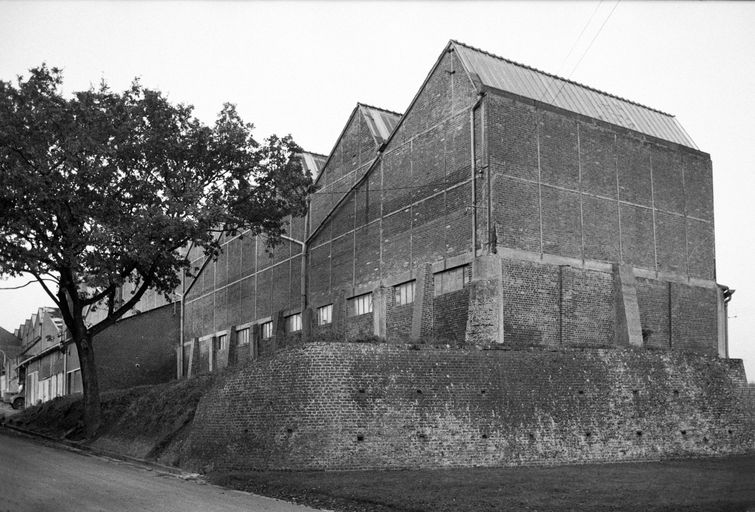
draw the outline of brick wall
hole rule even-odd
[[[373,313],[368,313],[360,315],[348,317],[346,320],[346,330],[345,334],[347,340],[353,340],[373,335]]]
[[[637,279],[637,293],[640,312],[644,346],[652,348],[666,349],[670,348],[670,298],[669,294],[670,284],[665,282],[649,279]]]
[[[264,236],[243,235],[238,237],[227,237],[223,244],[224,251],[217,261],[208,264],[188,294],[185,307],[185,339],[207,336],[226,330],[230,327],[273,316],[280,311],[299,311],[301,302],[301,256],[300,245],[285,240],[273,248],[269,248]],[[303,218],[289,219],[289,232],[294,236],[303,236]],[[193,252],[192,266],[198,270],[205,261],[201,252]],[[190,277],[187,281],[187,288],[191,282]]]
[[[491,94],[486,97],[489,155],[492,176],[493,214],[499,245],[515,249],[592,260],[627,263],[636,267],[709,280],[714,278],[714,252],[712,179],[710,158],[707,154],[570,114],[538,107],[508,97]]]
[[[403,305],[393,305],[393,298],[390,297],[387,309],[386,331],[386,337],[390,340],[395,340],[400,339],[407,340],[411,338],[412,319],[414,308],[414,303]]]
[[[133,386],[166,382],[174,378],[176,374],[176,349],[179,339],[179,307],[172,305],[168,305],[121,320],[98,335],[94,341],[95,358],[100,388],[102,390],[124,388]],[[69,372],[72,368],[73,361],[69,361]]]
[[[754,430],[737,389],[746,384],[742,362],[673,352],[586,349],[495,351],[427,348],[415,350],[393,345],[324,343],[304,345],[255,362],[227,375],[204,396],[197,410],[190,439],[190,454],[198,468],[271,469],[345,469],[515,465],[519,464],[658,459],[660,457],[741,453],[754,448]]]
[[[349,289],[407,273],[427,262],[441,261],[471,251],[470,110],[477,96],[454,54],[445,55],[384,151],[368,178],[353,192],[347,195],[341,208],[323,226],[311,243],[309,288],[313,302],[326,301],[338,289]],[[323,176],[334,176],[326,179],[316,202],[325,204],[327,179],[333,179],[346,168],[351,175],[358,175],[362,167],[345,167],[337,159],[327,165]],[[367,129],[358,113],[352,119],[335,151]],[[312,227],[316,227],[324,214],[312,214]],[[324,210],[324,205],[312,209]]]
[[[696,287],[678,283],[669,283],[657,280],[645,279],[638,279],[638,299],[645,346],[650,348],[671,349],[710,355],[717,355],[717,297],[715,289]]]
[[[544,345],[559,345],[561,328],[559,318],[560,312],[560,296],[559,289],[560,272],[558,267],[529,262],[510,260],[503,260],[504,339],[504,343],[511,346]]]
[[[428,299],[433,300],[433,323],[432,330],[434,342],[441,343],[459,344],[464,342],[467,324],[470,294],[468,285],[464,289],[444,294],[434,297],[430,296]]]
[[[615,343],[614,336],[616,321],[613,280],[612,275],[608,273],[587,270],[565,266],[561,267],[562,278],[562,344],[578,346],[609,346]],[[715,316],[712,323],[715,325]]]

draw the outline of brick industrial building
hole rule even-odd
[[[327,330],[331,339],[350,339],[373,334],[388,340],[430,339],[484,346],[642,346],[726,357],[724,289],[715,283],[712,177],[710,156],[698,149],[673,116],[506,60],[453,41],[445,49],[404,115],[357,104],[328,158],[308,154],[306,160],[318,178],[307,218],[291,222],[290,238],[268,256],[263,239],[237,237],[227,241],[222,258],[208,265],[186,298],[184,364],[193,359],[208,370],[211,352],[225,353],[213,358],[216,366],[227,364],[229,350],[243,356],[269,350],[312,324],[312,337]],[[189,355],[195,345],[202,358]],[[193,264],[203,265],[199,253]]]
[[[303,155],[318,184],[305,219],[292,219],[289,239],[268,256],[263,238],[228,238],[218,262],[205,262],[197,252],[193,264],[205,268],[186,294],[179,375],[237,365],[199,404],[190,439],[190,453],[206,467],[300,469],[388,468],[644,459],[673,455],[737,453],[755,448],[754,428],[736,393],[746,381],[741,361],[727,359],[726,304],[731,291],[716,283],[711,162],[672,116],[451,41],[444,49],[403,116],[358,103],[329,156]]]

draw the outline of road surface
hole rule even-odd
[[[238,512],[316,512],[314,509],[180,478],[133,464],[56,448],[4,431],[0,428],[0,512],[130,512],[139,511],[162,512]]]

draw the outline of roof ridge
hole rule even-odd
[[[301,153],[305,153],[316,156],[327,158],[328,155],[323,154],[310,151],[302,149]]]
[[[450,42],[466,48],[489,56],[532,71],[572,84],[597,93],[623,101],[675,119],[674,115],[657,109],[599,89],[565,78],[513,60],[502,57],[493,53],[453,39]]]
[[[401,117],[403,116],[403,114],[383,108],[377,107],[361,102],[357,102],[357,106],[365,107],[384,112],[395,115]]]

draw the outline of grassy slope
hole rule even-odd
[[[211,385],[213,376],[201,376],[196,378],[152,386],[143,386],[122,390],[109,391],[102,394],[103,423],[98,438],[90,444],[96,447],[174,465],[180,464],[181,444],[192,421],[196,407],[204,391]],[[54,438],[80,441],[84,439],[83,408],[80,394],[58,398],[40,405],[28,408],[8,420],[9,424],[47,435]]]

